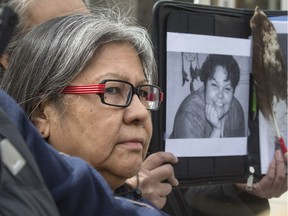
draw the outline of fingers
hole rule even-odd
[[[267,173],[266,174],[262,179],[260,182],[262,183],[261,185],[265,187],[267,189],[269,189],[271,186],[273,182],[276,175],[277,166],[275,165],[277,165],[275,160],[274,160],[270,162]]]
[[[177,186],[179,183],[175,176],[174,171],[172,164],[178,162],[178,159],[172,153],[166,152],[158,152],[153,154],[146,158],[142,165],[142,167],[139,173],[139,187],[142,191],[143,197],[147,199],[160,209],[165,205],[166,201],[166,197],[172,190],[172,186]]]
[[[157,193],[159,197],[165,197],[171,193],[172,192],[172,188],[171,184],[167,183],[163,183],[158,185],[159,187],[157,188],[158,192],[159,193]]]
[[[157,207],[161,209],[165,205],[167,198],[167,197],[172,191],[172,186],[168,183],[161,183],[163,184],[159,185],[159,190],[158,194],[157,201],[155,199],[155,203],[157,204]]]
[[[276,169],[276,174],[273,185],[274,187],[275,192],[273,195],[274,197],[278,197],[287,190],[287,165],[283,156],[281,151],[279,150],[278,149],[275,153]]]
[[[147,199],[151,202],[156,206],[161,209],[165,205],[166,201],[166,197],[170,194],[172,190],[172,186],[168,183],[161,183],[157,184],[157,187],[151,188],[149,189],[151,190],[146,190],[142,191],[142,193],[143,197]]]
[[[160,209],[162,209],[164,206],[167,200],[167,198],[165,197],[159,197],[153,201],[152,202],[154,205]]]
[[[274,159],[270,164],[268,170],[266,174],[261,180],[261,181],[253,185],[253,190],[250,192],[253,194],[260,197],[265,198],[279,197],[280,196],[285,192],[287,191],[287,177],[286,170],[287,168],[282,154],[280,150],[276,150],[274,155]]]
[[[246,183],[235,183],[236,186],[240,189],[244,191],[246,190],[246,185],[247,187]]]
[[[148,170],[152,170],[162,165],[162,164],[169,163],[176,163],[178,162],[178,158],[173,154],[169,152],[165,152],[161,151],[152,154],[143,161],[142,167]]]
[[[213,127],[218,128],[222,125],[221,124],[218,118],[217,112],[214,107],[210,104],[206,104],[205,109],[205,114],[206,118],[210,124],[212,124]]]
[[[145,170],[140,171],[139,174],[139,187],[142,192],[142,196],[151,202],[156,206],[161,209],[165,204],[166,200],[166,196],[172,191],[172,184],[178,184],[178,182],[174,175],[173,167],[169,164],[165,164],[151,171]],[[171,183],[167,181],[163,182],[167,177]],[[172,180],[174,176],[176,183]],[[170,177],[173,176],[172,178]]]
[[[276,189],[273,189],[273,186],[274,180],[276,173],[276,162],[274,159],[270,164],[268,170],[266,174],[258,183],[254,184],[253,185],[252,194],[253,194],[262,198],[271,198],[272,196],[271,192]]]
[[[153,176],[156,180],[157,178],[160,182],[164,182],[165,181],[169,183],[173,186],[177,186],[179,183],[175,176],[174,171],[174,169],[171,164],[165,164],[163,165],[158,167],[151,171],[151,176]]]

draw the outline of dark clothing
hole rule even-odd
[[[23,137],[25,142],[29,147],[37,163],[44,180],[55,201],[59,211],[62,216],[69,216],[73,215],[77,216],[114,215],[163,215],[165,214],[146,204],[118,197],[114,197],[110,188],[102,176],[93,168],[84,161],[78,158],[74,157],[60,155],[56,150],[44,141],[38,132],[26,116],[23,110],[6,94],[0,90],[0,108],[4,111]]]
[[[125,184],[114,190],[114,196],[124,197],[135,201],[145,202],[149,204],[150,204],[149,201],[148,201],[142,197],[142,193],[140,189],[132,187],[132,186],[126,183]]]
[[[251,216],[256,215],[262,213],[269,213],[269,203],[267,199],[260,198],[249,194],[239,190],[232,184],[225,184],[227,185],[197,186],[186,188],[179,188],[173,189],[173,191],[168,197],[166,204],[162,210],[172,216]]]
[[[17,129],[9,120],[1,108],[0,111],[0,216],[16,216],[20,215],[35,216],[60,216],[59,212],[53,199],[45,184],[35,160]]]
[[[196,91],[190,94],[184,99],[179,108],[177,112],[175,117],[173,131],[170,138],[209,138],[212,132],[212,127],[206,119],[205,114],[205,107],[204,90],[203,86]],[[237,99],[233,97],[230,108],[225,118],[224,131],[223,137],[245,137],[245,129],[244,114],[241,105]]]

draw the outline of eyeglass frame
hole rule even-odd
[[[156,88],[159,90],[159,99],[157,108],[151,109],[146,107],[147,110],[156,111],[160,108],[161,102],[163,102],[164,98],[164,94],[161,90],[161,88],[155,85],[147,84],[143,84],[136,87],[134,87],[134,85],[129,82],[123,80],[111,79],[105,79],[98,84],[78,85],[73,85],[64,87],[60,92],[62,94],[95,94],[99,95],[101,102],[104,104],[117,107],[123,107],[123,108],[127,107],[131,104],[133,97],[134,94],[136,94],[140,100],[140,94],[139,92],[141,87],[146,86]],[[110,81],[119,82],[123,83],[128,84],[131,88],[132,93],[131,96],[127,101],[125,105],[117,105],[105,102],[105,98],[104,98],[106,83]]]

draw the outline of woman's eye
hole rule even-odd
[[[215,83],[211,83],[211,86],[215,88],[217,87],[217,84]]]
[[[230,92],[231,90],[232,92],[232,87],[225,87],[225,90]]]
[[[116,94],[121,92],[121,90],[119,88],[115,87],[109,87],[105,89],[105,93]]]
[[[147,97],[148,93],[148,92],[144,90],[140,90],[142,91],[139,91],[139,96],[145,98]]]

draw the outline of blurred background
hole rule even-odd
[[[280,10],[287,10],[287,0],[180,0],[197,4],[199,4],[228,7],[235,8],[249,8],[253,9],[258,5],[261,9]],[[93,4],[98,5],[102,5],[106,6],[109,5],[113,5],[118,2],[120,2],[131,6],[133,15],[139,20],[140,24],[144,26],[149,30],[151,29],[152,15],[152,10],[153,6],[158,0],[88,0]],[[176,0],[174,1],[180,1]]]
[[[131,14],[138,20],[140,24],[147,28],[150,32],[152,24],[152,9],[157,0],[89,0],[90,4],[94,5],[111,7],[116,4],[122,4],[127,7],[131,8]],[[209,5],[234,8],[248,8],[253,9],[258,5],[261,9],[278,10],[287,10],[287,0],[180,0],[182,1],[189,2],[197,4]],[[269,200],[271,207],[270,213],[268,212],[264,212],[257,216],[288,216],[288,194],[287,192],[278,198],[274,198]]]

